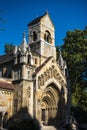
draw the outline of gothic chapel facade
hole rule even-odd
[[[0,84],[3,82],[2,86],[0,85],[0,97],[3,93],[5,97],[6,95],[7,94],[3,92],[8,91],[8,100],[10,94],[12,97],[10,101],[9,99],[9,105],[5,104],[3,106],[0,100],[0,112],[7,111],[10,117],[13,113],[14,113],[18,111],[21,107],[27,107],[29,112],[31,116],[37,118],[40,122],[44,120],[44,124],[48,124],[51,120],[59,121],[65,119],[66,117],[68,102],[68,88],[66,75],[66,71],[67,67],[65,62],[62,57],[61,53],[58,61],[56,61],[56,57],[55,38],[55,31],[54,26],[49,16],[48,12],[47,11],[44,15],[37,18],[28,24],[28,37],[29,43],[27,43],[26,38],[24,35],[23,40],[20,46],[16,46],[14,51],[2,56],[0,56]],[[7,87],[7,85],[5,86],[6,83],[11,85]],[[7,82],[8,79],[10,83]],[[6,100],[8,101],[7,98],[6,96]],[[10,104],[10,108],[9,110],[9,106]]]

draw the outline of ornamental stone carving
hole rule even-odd
[[[45,85],[44,84],[44,77],[45,76],[41,75],[41,86]]]
[[[40,90],[41,82],[41,77],[39,75],[38,80],[38,87]]]
[[[31,94],[31,90],[30,85],[27,89],[27,95],[30,99]]]
[[[64,84],[64,80],[63,82],[62,78],[58,72],[57,69],[53,68],[55,67],[54,66],[50,67],[45,71],[44,72],[44,73],[39,76],[38,77],[38,87],[40,90],[40,86],[43,86],[45,82],[51,78],[55,78],[59,83],[60,84],[63,86],[66,86]]]

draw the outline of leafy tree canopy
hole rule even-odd
[[[61,48],[63,56],[65,59],[67,63],[70,79],[70,84],[71,86],[72,98],[73,96],[72,100],[74,104],[74,105],[78,105],[84,109],[85,110],[87,110],[87,99],[86,101],[87,97],[87,27],[83,30],[76,29],[73,31],[68,31],[66,34],[66,36],[64,40],[64,45],[61,46]]]
[[[5,51],[4,49],[5,53],[8,53],[14,50],[14,45],[11,43],[12,44],[6,43],[4,47]]]

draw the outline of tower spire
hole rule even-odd
[[[46,8],[46,14],[48,14],[48,10]]]
[[[61,68],[63,67],[64,61],[61,53],[61,49],[59,47],[59,56],[58,63]]]
[[[63,73],[63,74],[67,76],[66,72],[67,68],[66,60],[65,62],[64,60],[61,53],[61,48],[59,48],[59,54],[58,63]]]
[[[27,44],[26,38],[26,34],[27,33],[23,32],[23,39],[21,44],[20,47],[22,53],[26,53],[28,45]]]
[[[23,32],[23,39],[26,38],[26,34],[27,33]]]
[[[22,43],[25,47],[27,45],[26,38],[26,34],[27,33],[23,32],[23,42]]]

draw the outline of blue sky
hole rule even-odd
[[[22,40],[22,34],[25,30],[26,33],[26,36],[28,36],[28,29],[27,24],[37,17],[43,15],[47,9],[55,27],[55,46],[60,45],[64,43],[63,40],[65,38],[66,34],[67,31],[77,29],[84,29],[87,24],[87,0],[0,0],[0,17],[3,17],[6,21],[6,23],[4,25],[0,20],[0,27],[4,27],[5,29],[4,31],[0,31],[0,55],[4,54],[4,44],[7,43],[13,43],[13,45],[17,45],[21,44]]]

